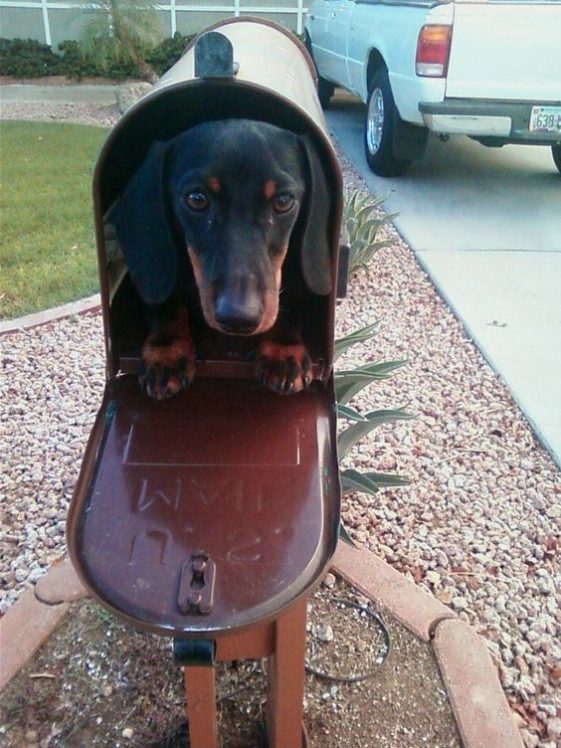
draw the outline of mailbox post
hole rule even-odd
[[[269,690],[267,728],[270,747],[294,748],[302,738],[306,598],[327,568],[338,538],[340,492],[336,448],[336,412],[332,374],[334,317],[342,191],[340,172],[316,95],[314,66],[299,40],[272,23],[244,17],[219,24],[190,44],[181,60],[116,124],[101,153],[94,176],[94,202],[107,358],[107,382],[101,407],[90,437],[68,518],[68,545],[73,562],[86,587],[104,605],[129,624],[173,639],[176,661],[184,667],[192,748],[213,748],[217,743],[214,698],[214,661],[269,657]],[[153,401],[142,392],[136,378],[144,329],[139,300],[105,217],[155,140],[166,141],[195,124],[224,118],[244,118],[272,123],[310,139],[326,171],[332,209],[330,228],[332,292],[321,297],[309,291],[303,301],[312,311],[312,322],[303,333],[313,360],[314,386],[298,395],[282,397],[260,388],[244,355],[233,343],[217,348],[211,340],[189,389],[168,401]]]

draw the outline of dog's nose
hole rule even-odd
[[[226,297],[222,296],[217,300],[215,317],[216,321],[223,331],[230,334],[249,335],[253,333],[258,327],[262,318],[262,305],[256,301],[246,304],[239,304]]]

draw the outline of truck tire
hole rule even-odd
[[[556,166],[561,174],[561,144],[552,144],[551,148],[553,160]]]
[[[397,157],[394,150],[394,139],[396,131],[403,123],[396,108],[386,68],[380,68],[374,75],[371,81],[367,103],[364,133],[364,142],[366,158],[369,166],[373,172],[380,176],[388,177],[399,176],[405,173],[412,163],[412,159]]]
[[[335,90],[335,86],[331,83],[325,79],[318,75],[318,97],[321,105],[324,110],[328,108],[332,97]]]
[[[324,110],[328,108],[335,89],[335,85],[329,81],[321,77],[317,68],[313,55],[311,41],[307,32],[306,31],[304,42],[306,48],[314,64],[318,81],[317,91],[319,100],[322,108]]]

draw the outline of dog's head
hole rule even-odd
[[[167,143],[155,142],[106,219],[115,227],[132,279],[145,302],[156,305],[172,295],[177,279],[178,259],[175,227],[180,227],[194,272],[206,321],[212,327],[226,333],[246,335],[264,332],[274,324],[278,311],[282,264],[290,246],[300,253],[303,278],[312,292],[323,295],[330,292],[332,283],[329,238],[330,198],[323,169],[314,148],[310,146],[307,139],[270,125],[246,120],[225,120],[196,126]]]

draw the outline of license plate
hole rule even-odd
[[[561,107],[555,106],[532,106],[529,128],[530,132],[545,133],[550,133],[561,134]]]

